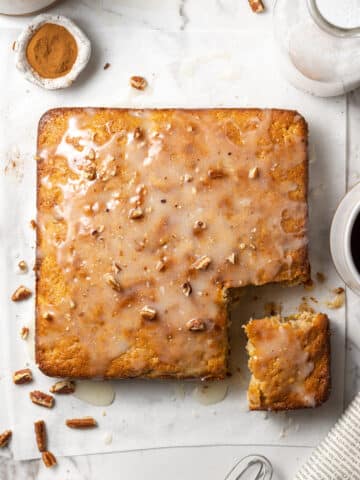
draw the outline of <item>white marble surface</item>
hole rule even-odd
[[[50,472],[45,470],[40,461],[22,462],[14,462],[10,459],[0,459],[0,480],[44,479],[50,478],[66,480],[96,479],[102,476],[106,478],[141,479],[150,478],[179,480],[184,478],[195,479],[206,478],[210,480],[221,479],[239,458],[249,453],[257,453],[265,455],[270,458],[275,468],[275,480],[291,479],[298,466],[310,453],[312,449],[296,447],[228,447],[215,447],[166,449],[69,458],[61,458],[58,467]],[[67,0],[59,4],[53,11],[64,13],[72,17],[89,32],[98,25],[107,26],[130,26],[144,28],[164,29],[177,31],[186,29],[215,30],[237,30],[243,27],[258,29],[260,33],[271,28],[271,18],[269,13],[259,16],[253,15],[249,9],[246,0],[147,0]],[[348,325],[347,330],[347,349],[345,407],[360,388],[360,331],[358,327],[360,319],[360,300],[348,291],[347,298]],[[357,134],[360,126],[360,91],[348,95],[348,116],[349,124],[347,169],[349,187],[360,180],[360,139]],[[16,19],[1,17],[0,26],[20,26],[27,22],[26,18]],[[101,57],[106,56],[106,52],[100,52]]]

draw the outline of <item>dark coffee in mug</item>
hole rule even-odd
[[[356,268],[360,275],[360,212],[359,212],[356,218],[352,228],[350,241],[351,255]]]

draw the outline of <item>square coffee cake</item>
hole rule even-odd
[[[145,110],[95,108],[60,108],[46,112],[40,121],[38,135],[37,236],[36,357],[41,370],[49,376],[119,378],[139,377],[156,378],[194,378],[221,379],[227,375],[228,343],[228,313],[233,289],[272,282],[298,284],[309,280],[309,266],[307,252],[307,124],[296,111],[251,109]]]

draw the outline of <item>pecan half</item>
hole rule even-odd
[[[147,86],[147,82],[145,78],[141,76],[132,76],[130,79],[130,85],[134,88],[140,90],[144,90]]]
[[[264,11],[264,5],[262,1],[263,0],[248,0],[249,4],[251,8],[254,13],[260,13]]]
[[[97,423],[95,419],[92,417],[85,417],[81,418],[67,419],[65,423],[69,428],[80,429],[92,428],[97,427]]]
[[[42,454],[42,458],[44,465],[48,468],[50,468],[56,465],[57,463],[56,457],[50,452],[48,451],[44,451]]]
[[[12,431],[11,430],[7,430],[0,434],[0,448],[3,448],[7,446],[10,440],[12,435]]]
[[[57,382],[50,387],[50,391],[51,393],[60,394],[71,394],[75,392],[76,385],[75,382],[68,380],[63,380]]]
[[[192,318],[194,319],[190,319],[186,324],[187,329],[191,331],[203,331],[206,329],[206,325],[204,321],[198,318]]]
[[[19,370],[13,373],[13,381],[16,385],[27,384],[25,383],[30,383],[33,379],[31,370],[28,368],[20,370]]]
[[[43,392],[37,390],[35,391],[30,392],[30,398],[33,403],[47,408],[52,408],[54,405],[54,397]]]
[[[11,298],[13,302],[21,301],[29,298],[32,294],[31,290],[26,287],[22,285],[18,287],[12,295]]]
[[[157,314],[156,310],[152,307],[149,306],[145,306],[141,309],[140,314],[145,320],[153,320],[155,319]]]
[[[46,451],[47,447],[47,441],[46,426],[44,421],[43,420],[39,420],[39,421],[34,422],[34,427],[35,435],[37,446],[39,451],[42,452]]]
[[[192,264],[191,268],[197,270],[206,270],[210,264],[211,262],[211,258],[208,256],[203,256],[199,258]]]

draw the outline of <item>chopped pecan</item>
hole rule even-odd
[[[50,452],[48,451],[44,451],[42,454],[42,458],[44,465],[48,468],[50,468],[56,465],[57,463],[56,457]]]
[[[28,267],[27,263],[23,260],[21,260],[20,262],[19,260],[18,266],[21,271],[25,273],[28,271]]]
[[[140,90],[144,90],[147,86],[147,82],[145,78],[141,76],[132,76],[130,79],[130,85],[134,88]]]
[[[29,332],[29,328],[24,326],[21,328],[20,335],[23,340],[26,340],[28,338]]]
[[[118,275],[122,270],[122,269],[121,265],[117,262],[115,260],[112,264],[112,270],[114,274],[114,275]]]
[[[183,293],[186,296],[190,296],[192,292],[192,287],[190,283],[190,282],[186,281],[188,282],[184,282],[181,286]]]
[[[11,298],[13,302],[21,301],[29,298],[32,294],[31,290],[26,287],[22,285],[16,289]]]
[[[248,173],[248,178],[250,179],[254,179],[258,177],[259,175],[259,168],[255,166],[255,167],[250,168],[250,169]]]
[[[198,220],[194,222],[193,229],[194,233],[198,233],[206,229],[207,227],[206,223],[205,222],[201,220]]]
[[[43,420],[39,420],[39,421],[34,422],[34,427],[35,435],[37,446],[39,451],[42,452],[46,451],[47,447],[47,441],[46,426],[44,421]]]
[[[33,403],[47,408],[52,408],[54,405],[54,397],[43,392],[37,390],[35,391],[30,392],[30,398]]]
[[[92,428],[97,426],[97,424],[96,420],[92,417],[85,417],[81,418],[67,419],[65,423],[69,428],[80,429]]]
[[[149,320],[153,320],[155,319],[157,314],[156,310],[152,307],[148,306],[145,306],[141,309],[140,314],[144,319]]]
[[[129,218],[132,219],[139,219],[143,217],[144,215],[144,211],[142,208],[138,207],[136,208],[134,208],[129,211]]]
[[[224,177],[224,175],[225,175],[223,170],[218,168],[210,168],[207,173],[208,173],[208,177],[212,179],[216,179]]]
[[[60,394],[69,394],[74,393],[76,386],[75,382],[68,380],[62,380],[57,382],[50,387],[50,391],[51,393]]]
[[[84,172],[85,178],[91,181],[96,179],[97,171],[96,166],[95,164],[91,164],[89,165],[85,165],[84,168]]]
[[[182,176],[181,177],[181,182],[184,183],[188,183],[192,182],[193,178],[194,177],[190,174],[187,173]]]
[[[166,266],[165,262],[163,260],[159,260],[156,264],[156,270],[160,272],[164,270]]]
[[[7,430],[0,434],[0,448],[3,448],[7,446],[9,442],[12,435],[12,431],[11,430]]]
[[[210,264],[211,262],[211,258],[208,256],[203,256],[199,258],[192,264],[192,269],[199,270],[206,270]]]
[[[33,379],[31,370],[28,368],[20,370],[19,370],[13,373],[13,381],[16,385],[27,384],[25,383],[30,383]]]
[[[135,128],[134,133],[134,138],[137,139],[141,139],[143,136],[143,131],[139,126]]]
[[[106,283],[114,290],[120,292],[121,290],[121,285],[120,283],[113,274],[109,273],[106,273],[103,277]]]
[[[260,13],[264,11],[264,5],[262,1],[263,0],[248,0],[249,4],[251,8],[254,13]]]
[[[112,65],[108,62],[106,62],[103,67],[104,70],[106,70]]]
[[[33,230],[34,228],[34,231],[37,227],[37,224],[35,220],[33,218],[30,222],[30,224]]]
[[[191,331],[203,331],[206,329],[206,325],[204,321],[198,318],[192,318],[194,319],[190,319],[186,324],[187,329]]]
[[[227,262],[233,264],[233,265],[235,264],[237,260],[237,256],[236,253],[232,252],[226,259]]]

